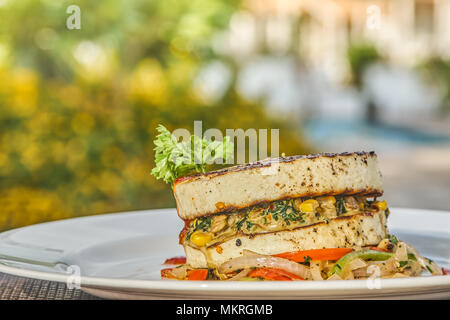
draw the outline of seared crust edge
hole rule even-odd
[[[262,160],[255,161],[255,162],[232,166],[222,169],[208,172],[204,173],[198,173],[191,175],[183,177],[177,178],[174,182],[174,186],[180,183],[184,183],[190,181],[196,180],[202,177],[210,177],[219,176],[231,172],[236,172],[251,169],[264,167],[268,167],[275,163],[286,163],[294,161],[300,159],[314,159],[322,157],[331,158],[341,157],[362,156],[366,155],[369,156],[376,156],[375,151],[371,151],[367,152],[362,151],[360,152],[354,152],[332,153],[324,153],[309,155],[300,155],[285,157],[273,158]]]

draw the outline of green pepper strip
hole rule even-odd
[[[363,260],[382,261],[386,260],[392,257],[393,253],[386,252],[374,250],[363,250],[359,251],[354,251],[347,254],[338,260],[329,272],[328,277],[332,276],[334,274],[341,276],[343,275],[345,269],[350,262],[358,258]]]
[[[238,280],[239,281],[261,281],[261,279],[253,277],[243,277]]]

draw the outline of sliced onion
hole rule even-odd
[[[352,271],[356,269],[362,268],[367,266],[367,263],[361,259],[357,258],[359,259],[355,259],[348,263],[348,265],[346,267],[346,271]]]
[[[188,269],[187,265],[181,265],[183,266],[173,268],[171,271],[172,275],[178,279],[185,279],[187,276],[187,269]]]
[[[442,269],[435,263],[432,260],[431,262],[427,259],[420,255],[416,249],[412,246],[407,243],[405,243],[408,252],[414,254],[416,258],[418,263],[425,269],[429,271],[431,270],[431,274],[434,275],[443,275]]]
[[[230,260],[220,265],[218,269],[220,273],[227,273],[235,271],[241,269],[251,268],[253,267],[262,268],[266,267],[271,268],[279,268],[296,275],[301,277],[304,279],[310,279],[311,275],[309,269],[305,266],[301,264],[285,259],[277,257],[273,257],[268,255],[263,255],[259,254],[246,250],[244,250],[243,256],[236,258]]]
[[[354,276],[353,272],[348,272],[344,275],[343,280],[353,280],[355,279]]]
[[[365,270],[366,270],[365,267],[367,267],[367,263],[363,260],[358,258],[349,262],[345,268],[341,276],[342,278],[346,280],[350,280],[354,279],[354,276],[353,271],[358,269]],[[363,276],[360,274],[364,274],[367,272],[363,271],[358,272],[358,277],[359,277]]]
[[[390,278],[408,278],[409,276],[402,273],[396,273]]]
[[[361,268],[357,268],[353,270],[353,274],[355,278],[367,278],[372,277],[377,278],[390,276],[398,271],[394,257],[382,262],[372,262],[366,263],[366,266]]]
[[[336,273],[335,272],[332,276],[327,279],[328,280],[344,280]]]
[[[323,280],[321,272],[322,270],[322,261],[311,261],[310,264],[310,271],[312,278],[312,280],[319,280],[319,281]]]
[[[408,260],[407,249],[406,243],[402,242],[399,242],[397,245],[396,250],[395,248],[394,256],[397,261],[406,261]]]
[[[403,272],[402,273],[407,275],[410,276],[419,276],[422,272],[423,269],[421,265],[418,261],[411,261],[410,259],[409,263],[409,267],[407,270],[403,270]]]
[[[352,272],[355,278],[366,278],[370,276],[368,273],[367,268],[366,266],[365,268],[363,268],[357,269]]]
[[[442,270],[436,263],[432,262],[430,263],[428,263],[428,267],[430,268],[432,276],[433,275],[443,275],[443,271]],[[428,271],[428,268],[427,269]]]
[[[382,277],[389,276],[397,272],[398,270],[396,261],[394,257],[382,262],[374,262],[370,264],[376,266],[379,268],[379,276]]]
[[[245,277],[250,273],[251,269],[245,269],[239,272],[239,273],[228,279],[226,280],[229,281],[235,281],[240,280],[240,279]]]

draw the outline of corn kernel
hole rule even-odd
[[[387,208],[387,203],[384,199],[383,201],[377,201],[375,204],[378,209],[382,211],[385,211]]]
[[[308,199],[301,203],[300,208],[302,212],[309,213],[313,213],[318,208],[319,204],[317,200],[313,199]]]
[[[224,202],[217,202],[215,205],[218,210],[220,210],[224,208],[225,206]]]
[[[202,247],[206,245],[207,243],[211,241],[213,237],[212,234],[199,231],[195,231],[190,237],[191,242],[197,246],[198,247]]]

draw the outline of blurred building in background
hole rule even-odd
[[[450,0],[400,0],[396,1],[332,0],[319,1],[309,0],[273,0],[261,1],[246,0],[239,11],[232,15],[229,28],[216,36],[214,48],[222,54],[232,57],[239,68],[237,86],[242,95],[253,101],[264,101],[273,114],[296,120],[305,129],[309,139],[317,149],[323,151],[376,150],[380,156],[389,197],[395,205],[446,209],[450,205],[446,198],[450,191],[450,119],[448,115],[450,108],[449,92],[450,26]]]
[[[431,118],[438,113],[448,89],[430,84],[426,76],[413,69],[438,59],[447,60],[450,54],[450,2],[445,0],[401,0],[397,1],[331,0],[320,1],[306,0],[276,0],[258,1],[246,0],[241,9],[233,14],[228,29],[215,36],[214,48],[219,52],[233,57],[241,69],[237,85],[245,96],[254,99],[264,98],[270,106],[307,118],[316,115],[323,117],[363,118],[369,116],[366,109],[359,107],[369,98],[383,111],[377,115],[389,122],[393,117],[400,121],[405,120],[405,109],[412,118]],[[353,86],[348,85],[352,82],[358,87],[364,87],[364,94],[355,91]]]

